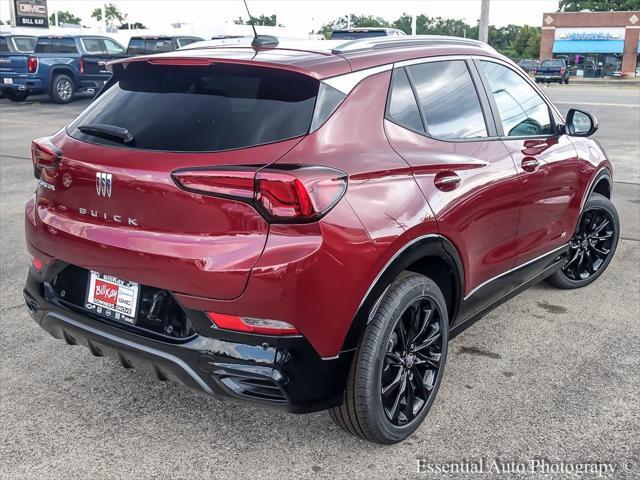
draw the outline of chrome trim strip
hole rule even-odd
[[[359,305],[357,311],[362,307],[368,296],[376,284],[387,269],[394,260],[398,258],[399,255],[411,246],[420,241],[427,238],[442,238],[441,235],[435,234],[426,234],[416,238],[407,243],[401,248],[389,259],[375,278],[370,286],[366,292]]]
[[[386,64],[384,65],[378,66],[340,75],[328,78],[323,80],[324,83],[338,90],[347,95],[351,92],[356,85],[366,78],[375,74],[390,70],[393,68],[393,64]]]
[[[496,280],[517,270],[537,261],[558,251],[565,248],[570,245],[570,241],[548,252],[526,262],[517,266],[498,275],[491,278],[477,286],[468,293],[464,298],[465,302],[469,298],[476,292],[483,287]]]

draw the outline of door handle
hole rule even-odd
[[[535,158],[533,157],[526,157],[522,160],[521,165],[521,167],[525,172],[532,173],[538,170],[538,169],[540,165],[539,161]]]
[[[434,181],[435,187],[442,191],[450,191],[456,188],[462,179],[454,172],[450,171],[444,171],[446,172],[441,172],[436,175]]]

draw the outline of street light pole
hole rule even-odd
[[[485,43],[488,43],[489,18],[489,10],[490,0],[482,0],[481,7],[481,12],[479,26],[479,40]]]

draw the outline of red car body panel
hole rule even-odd
[[[484,47],[440,45],[335,54],[286,48],[259,50],[244,47],[183,50],[160,55],[115,61],[176,64],[233,63],[291,70],[320,80],[386,64],[361,80],[320,128],[304,136],[265,145],[215,153],[160,152],[94,144],[74,139],[63,129],[51,139],[64,154],[56,171],[44,170],[35,196],[26,205],[26,231],[29,250],[34,254],[169,291],[186,310],[283,321],[295,327],[317,355],[326,360],[340,356],[359,311],[383,273],[411,243],[430,236],[452,245],[452,263],[460,262],[461,291],[455,307],[468,303],[450,323],[454,326],[474,316],[528,279],[518,278],[515,270],[569,243],[585,200],[599,174],[612,168],[596,141],[557,134],[531,139],[499,137],[468,141],[443,141],[413,132],[385,119],[393,62],[440,55],[503,57]],[[170,176],[178,168],[253,165],[315,165],[336,168],[348,175],[347,194],[319,221],[306,224],[270,224],[250,203],[185,191]],[[96,173],[113,175],[112,197],[96,196]],[[500,288],[491,293],[481,289],[499,279]],[[439,181],[452,176],[459,179],[451,188]],[[540,164],[532,172],[527,161],[533,158]],[[563,121],[552,105],[557,122]]]

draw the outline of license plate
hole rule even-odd
[[[3,83],[6,84],[13,84],[13,79],[11,78],[3,78]]]
[[[138,308],[139,290],[140,288],[138,284],[130,281],[120,279],[112,276],[100,274],[99,272],[90,271],[88,291],[85,308],[107,318],[134,324]]]

